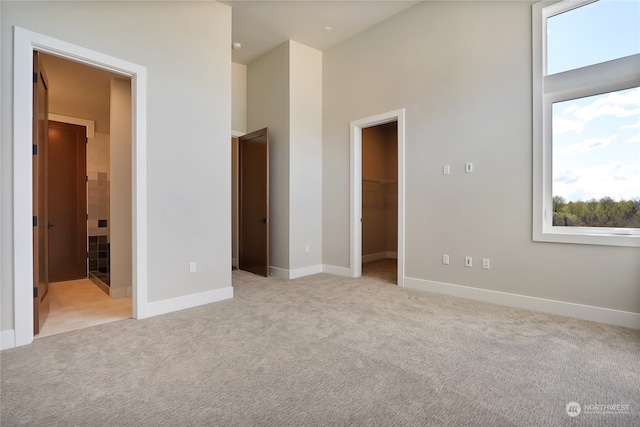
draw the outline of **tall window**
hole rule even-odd
[[[533,72],[534,186],[533,239],[541,241],[628,246],[640,246],[640,0],[566,0],[551,5],[547,2],[536,3],[533,8]]]

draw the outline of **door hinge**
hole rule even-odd
[[[33,144],[32,149],[32,151],[33,155],[37,155],[38,153],[38,146],[37,144]]]
[[[36,298],[38,297],[38,287],[34,287],[33,290],[33,297]]]
[[[36,227],[38,226],[38,218],[37,216],[33,216],[33,226]]]
[[[86,215],[86,219],[88,220],[89,219],[88,216],[88,212]]]
[[[33,78],[33,84],[38,83],[38,74],[37,72],[33,72],[32,74]]]
[[[87,175],[86,178],[86,182],[90,181],[89,180]]]

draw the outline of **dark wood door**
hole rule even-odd
[[[239,164],[239,269],[265,276],[269,276],[269,228],[270,224],[269,207],[269,136],[268,127],[239,138],[238,160]]]
[[[47,255],[48,236],[47,229],[47,154],[48,100],[48,84],[46,75],[39,60],[39,54],[34,51],[33,58],[34,85],[33,90],[33,137],[32,192],[34,224],[33,229],[33,291],[34,334],[39,334],[49,312],[48,260]]]
[[[48,167],[49,263],[49,282],[55,282],[87,278],[87,232],[86,167],[86,130],[84,126],[50,121],[48,133]]]

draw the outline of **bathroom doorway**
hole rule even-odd
[[[49,92],[48,151],[49,174],[48,193],[48,266],[50,311],[39,332],[34,329],[39,337],[120,319],[132,317],[131,278],[131,190],[131,80],[114,73],[48,54],[40,53],[41,61],[47,70]],[[125,248],[127,261],[114,266],[126,280],[114,285],[112,278],[111,245],[114,232],[120,245]],[[114,169],[119,172],[115,187],[112,178]],[[121,211],[125,211],[124,220],[117,218]]]

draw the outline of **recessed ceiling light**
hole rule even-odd
[[[331,31],[333,28],[329,26],[325,26],[324,29],[324,30],[329,31]]]

